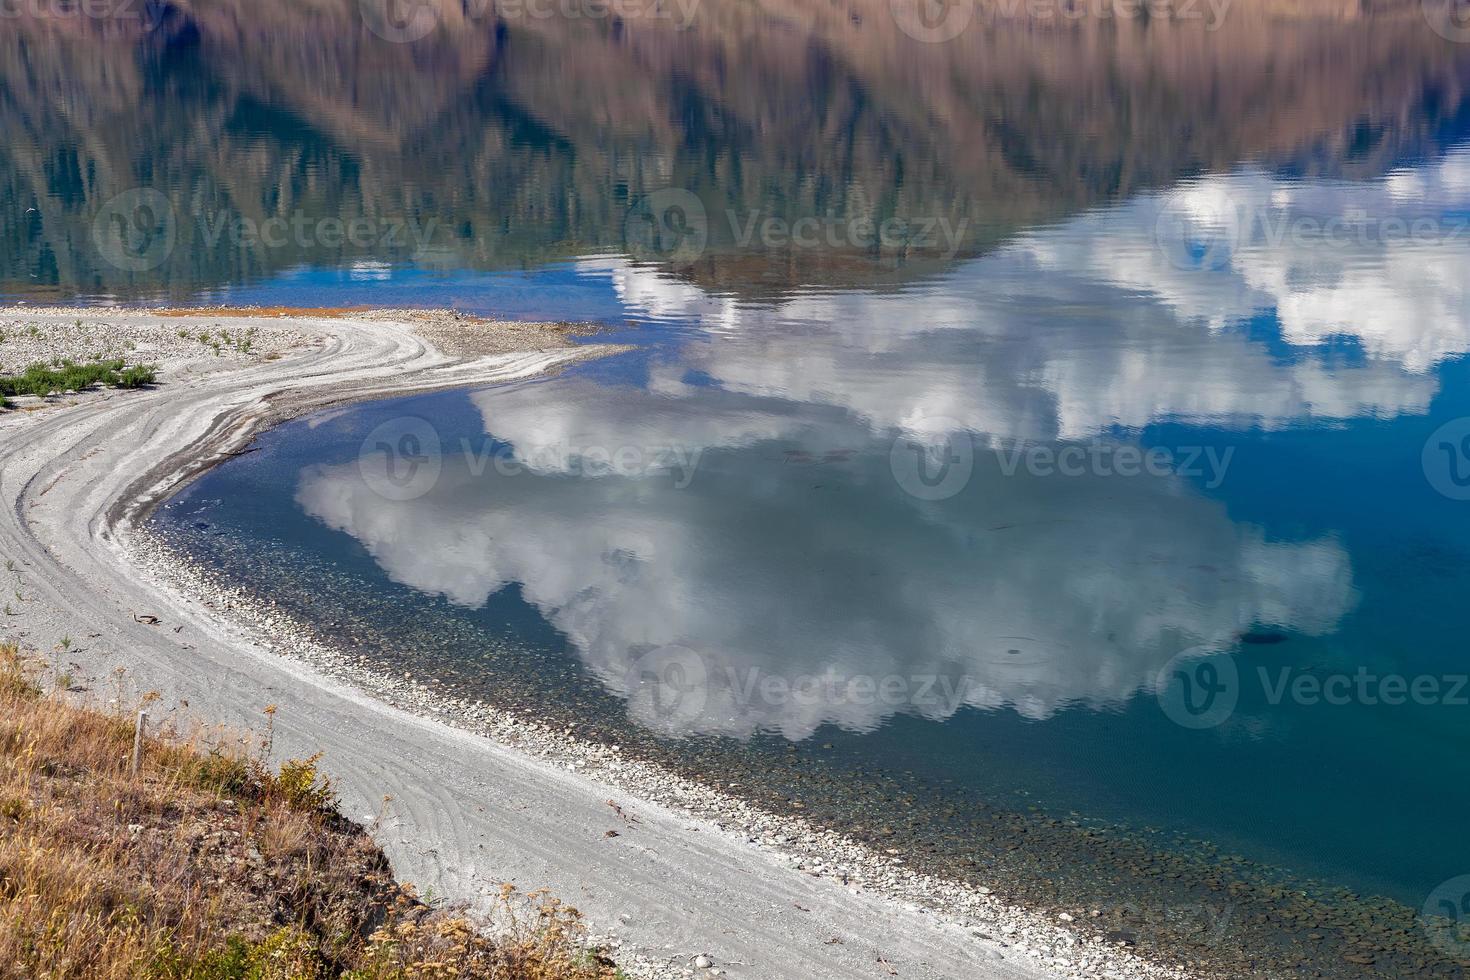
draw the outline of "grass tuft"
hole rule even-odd
[[[8,398],[20,395],[33,395],[44,397],[59,391],[80,391],[97,384],[128,389],[140,388],[155,383],[157,375],[156,367],[144,365],[128,365],[120,358],[82,363],[64,360],[49,366],[43,363],[32,364],[19,374],[0,376],[0,407],[8,407]]]

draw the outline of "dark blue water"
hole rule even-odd
[[[1469,51],[1438,36],[1416,11],[1360,24],[1234,17],[1210,30],[986,27],[940,45],[913,40],[883,5],[785,22],[712,16],[678,32],[647,24],[470,22],[401,44],[384,41],[343,8],[311,21],[284,10],[244,29],[220,4],[139,34],[59,30],[22,19],[0,42],[1,288],[25,300],[454,308],[504,317],[590,321],[635,350],[542,380],[356,405],[293,421],[194,483],[156,517],[177,545],[396,671],[417,671],[516,710],[559,718],[775,807],[792,807],[1035,905],[1102,905],[1101,922],[1246,972],[1257,969],[1448,974],[1470,957],[1470,943],[1414,920],[1420,908],[1455,910],[1470,863],[1463,816],[1470,811],[1470,610],[1470,286]],[[1229,936],[1182,936],[1176,924],[1125,922],[1123,892],[1149,908],[1231,908]]]

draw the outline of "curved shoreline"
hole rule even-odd
[[[961,885],[906,871],[870,847],[792,817],[777,817],[602,746],[484,709],[472,735],[452,725],[427,702],[391,704],[392,691],[327,651],[294,650],[292,624],[241,604],[227,610],[199,600],[208,588],[137,527],[149,511],[194,475],[245,445],[271,422],[335,402],[531,376],[609,351],[593,345],[450,357],[417,333],[404,317],[360,316],[283,320],[320,344],[296,357],[228,372],[180,373],[155,392],[94,394],[34,418],[0,417],[0,448],[12,456],[0,481],[7,503],[0,542],[28,599],[7,627],[24,622],[26,641],[42,649],[64,636],[86,637],[62,658],[97,679],[121,666],[133,691],[159,690],[174,713],[254,726],[265,703],[276,703],[277,742],[288,755],[322,750],[349,806],[370,814],[385,789],[394,799],[385,847],[400,875],[449,898],[474,902],[503,880],[550,888],[586,913],[631,973],[680,976],[699,953],[733,976],[954,976],[1185,976]],[[159,316],[86,310],[77,315],[122,322]],[[73,312],[24,308],[5,316],[72,317]],[[982,939],[979,928],[1006,938]]]

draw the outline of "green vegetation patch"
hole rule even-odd
[[[8,398],[21,395],[47,396],[57,392],[78,391],[97,385],[129,389],[141,388],[156,382],[157,368],[147,365],[129,365],[119,358],[81,363],[65,360],[48,365],[41,363],[31,365],[18,375],[0,375],[0,407],[9,407]]]

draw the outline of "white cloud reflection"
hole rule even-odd
[[[372,492],[356,465],[314,466],[304,471],[297,498],[307,513],[360,541],[392,580],[473,609],[511,583],[567,638],[587,666],[611,691],[628,697],[633,719],[658,730],[746,737],[764,729],[802,740],[826,722],[868,731],[900,711],[944,719],[964,705],[1044,718],[1069,706],[1115,707],[1146,688],[1173,654],[1194,644],[1227,645],[1254,623],[1276,623],[1310,634],[1330,632],[1355,599],[1348,556],[1334,539],[1275,543],[1169,477],[1055,479],[1003,474],[992,460],[978,467],[961,506],[925,511],[900,491],[860,427],[835,424],[806,429],[805,444],[823,464],[790,461],[789,441],[767,442],[751,431],[748,448],[710,454],[691,488],[676,491],[668,478],[575,480],[538,473],[475,477],[465,458],[450,458],[434,491],[414,501],[390,501]],[[653,412],[656,396],[615,389],[599,404],[590,390],[564,391],[561,383],[519,389],[485,401],[497,418],[554,415],[553,428],[580,442],[586,420]],[[698,703],[670,713],[639,686],[648,654],[671,649],[696,659],[702,680]],[[827,686],[815,698],[771,697],[762,684],[823,677]],[[854,683],[905,683],[898,699],[854,697]],[[852,456],[824,457],[823,446],[862,448]]]

